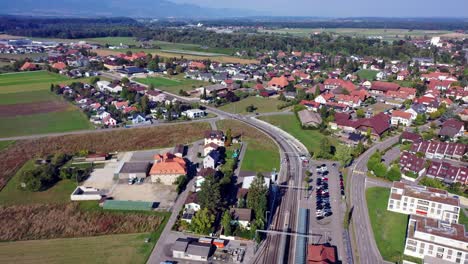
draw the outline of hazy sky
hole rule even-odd
[[[201,6],[216,7],[238,8],[262,11],[272,15],[299,16],[341,17],[361,16],[390,17],[468,17],[468,0],[170,0],[179,3],[187,3],[196,4]]]

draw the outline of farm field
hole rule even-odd
[[[390,194],[390,189],[379,187],[374,187],[366,189],[366,197],[370,220],[377,246],[383,258],[388,261],[393,262],[401,261],[403,255],[404,249],[406,232],[408,219],[407,215],[397,213],[388,211],[387,208],[388,199]]]
[[[189,91],[194,89],[209,84],[206,82],[196,80],[186,79],[181,76],[179,77],[168,78],[164,77],[158,77],[138,78],[134,80],[147,85],[153,84],[155,88],[166,91],[171,93],[178,94],[180,90]]]
[[[317,130],[308,130],[302,129],[301,125],[298,119],[293,115],[274,115],[270,116],[263,116],[258,118],[282,129],[287,132],[293,136],[306,146],[309,151],[316,153],[320,147],[320,142],[326,137]],[[331,139],[330,142],[334,142]]]
[[[453,32],[444,30],[419,30],[397,29],[381,29],[359,28],[280,28],[282,29],[265,30],[259,31],[262,33],[266,33],[289,34],[299,36],[308,36],[317,32],[325,32],[340,35],[346,36],[365,37],[377,37],[381,36],[385,40],[389,40],[402,39],[406,36],[410,36],[412,38],[424,38],[424,36],[430,37],[437,36],[453,37],[457,37]]]
[[[38,71],[34,72],[27,72],[7,74],[0,75],[0,117],[1,128],[0,137],[7,137],[56,132],[63,132],[93,128],[87,117],[76,107],[49,91],[50,84],[69,83],[76,81],[85,81],[88,79],[80,79],[76,80],[70,79],[64,76],[44,71]]]
[[[125,151],[169,147],[171,147],[182,142],[187,143],[193,142],[202,138],[205,130],[209,130],[210,127],[208,123],[199,122],[190,124],[177,124],[160,127],[142,128],[120,130],[97,133],[90,133],[42,138],[34,140],[25,140],[19,141],[0,153],[0,158],[2,161],[0,164],[0,189],[4,187],[10,178],[29,160],[35,157],[42,156],[59,152],[72,154],[82,150],[87,150],[99,152]]]
[[[371,81],[375,80],[376,76],[378,72],[379,71],[369,70],[363,70],[365,69],[357,71],[357,74],[361,80],[365,79]]]
[[[230,128],[232,131],[232,135],[242,135],[242,140],[248,143],[245,155],[241,165],[241,170],[260,172],[270,172],[274,169],[280,170],[280,159],[279,148],[273,140],[258,130],[235,120],[222,120],[217,122],[218,128],[224,131]]]
[[[179,51],[174,51],[166,52],[162,50],[156,49],[147,49],[136,48],[132,49],[124,49],[116,50],[102,49],[92,50],[101,56],[116,55],[127,52],[129,50],[133,52],[138,52],[143,51],[147,53],[151,53],[153,55],[157,55],[161,57],[172,58],[176,57],[179,58],[183,57],[183,58],[191,60],[205,60],[209,59],[209,60],[218,62],[223,63],[238,63],[243,64],[258,63],[258,61],[253,59],[247,59],[231,56],[226,55],[222,55],[212,56],[202,55],[198,52],[194,53],[195,52],[191,52],[183,51],[182,53]]]
[[[4,263],[71,263],[69,264],[78,263],[145,263],[152,248],[148,250],[152,243],[144,243],[145,238],[151,236],[147,233],[140,233],[138,234],[130,234],[99,236],[94,237],[38,240],[11,242],[4,242],[0,243],[0,254]]]
[[[8,183],[0,192],[0,205],[17,205],[24,204],[47,203],[66,203],[70,201],[70,195],[77,186],[76,182],[69,180],[62,180],[58,182],[53,186],[46,190],[38,192],[31,192],[22,190],[19,188],[20,184],[19,180],[20,174],[23,170],[31,169],[34,165],[34,160],[31,160],[26,163],[23,166]]]
[[[282,111],[276,108],[283,103],[283,102],[276,99],[251,96],[236,102],[230,103],[219,107],[219,109],[232,113],[247,114],[246,108],[250,105],[254,105],[257,109],[255,112],[261,113],[276,112]]]
[[[0,152],[6,149],[10,146],[14,144],[16,142],[14,141],[0,141]]]

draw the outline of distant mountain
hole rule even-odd
[[[190,4],[179,4],[166,0],[69,0],[48,0],[44,1],[32,0],[15,0],[11,1],[0,1],[0,14],[24,15],[45,16],[62,16],[85,17],[103,16],[110,17],[123,16],[139,18],[143,17],[150,18],[166,18],[170,17],[181,18],[213,18],[240,17],[258,15],[258,12],[246,10],[209,8],[202,7]]]

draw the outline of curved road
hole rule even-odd
[[[399,136],[394,136],[383,141],[373,146],[364,153],[356,160],[351,168],[351,172],[348,182],[348,191],[350,204],[350,208],[353,210],[350,224],[354,230],[350,232],[354,239],[355,244],[353,248],[357,248],[358,261],[354,261],[357,263],[366,264],[389,263],[389,262],[384,261],[377,247],[371,226],[367,205],[365,193],[366,193],[367,162],[372,154],[378,149],[383,150],[398,142]]]

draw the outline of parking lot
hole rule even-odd
[[[176,186],[174,185],[169,186],[167,185],[153,184],[150,182],[148,177],[145,182],[141,184],[137,184],[129,185],[127,180],[120,180],[118,183],[109,195],[113,197],[116,200],[144,201],[154,202],[158,205],[157,208],[160,209],[166,209],[171,208],[174,204],[177,197]]]
[[[337,163],[333,166],[334,162],[327,162],[313,161],[305,165],[307,169],[311,172],[310,183],[312,187],[307,196],[301,200],[301,207],[308,208],[310,212],[309,225],[309,233],[313,234],[313,238],[309,239],[309,243],[318,243],[316,244],[329,243],[337,247],[338,251],[338,257],[344,264],[346,259],[345,255],[343,239],[343,219],[346,208],[344,200],[342,198],[342,192],[344,195],[344,186]]]

